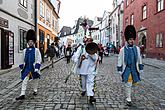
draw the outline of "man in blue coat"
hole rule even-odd
[[[35,48],[36,36],[36,34],[34,30],[30,29],[31,30],[28,30],[26,37],[27,42],[28,46],[27,44],[28,47],[24,49],[21,58],[20,56],[21,61],[21,65],[20,63],[19,67],[21,70],[21,74],[22,84],[21,95],[15,99],[17,100],[21,100],[25,99],[25,93],[27,85],[28,80],[31,79],[35,79],[33,83],[34,89],[33,95],[37,95],[37,92],[38,80],[40,77],[40,73],[39,69],[40,71],[41,61],[42,61],[40,52],[38,48]]]
[[[121,75],[122,77],[122,81],[125,82],[125,87],[126,99],[126,103],[129,107],[130,106],[132,105],[131,101],[131,96],[132,90],[131,92],[132,86],[132,84],[139,82],[141,79],[140,80],[140,75],[143,71],[142,59],[141,58],[140,51],[139,47],[134,44],[136,37],[136,31],[134,26],[132,25],[128,25],[125,30],[125,36],[126,42],[125,46],[121,48],[118,58],[118,63],[117,67],[118,71]]]

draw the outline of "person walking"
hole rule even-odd
[[[70,63],[71,55],[72,51],[71,46],[69,43],[67,49],[66,47],[66,52],[67,64]]]
[[[55,55],[56,51],[54,45],[54,43],[51,43],[51,46],[47,49],[46,53],[48,57],[48,61],[51,61]]]
[[[126,28],[124,33],[126,42],[125,46],[120,49],[120,52],[118,56],[118,60],[117,69],[119,73],[120,73],[122,77],[122,81],[124,82],[125,86],[126,103],[129,106],[133,105],[132,104],[131,96],[132,92],[132,84],[138,83],[141,79],[140,78],[141,73],[142,75],[143,70],[142,57],[141,59],[140,51],[139,47],[134,44],[136,37],[136,31],[134,26],[132,25],[128,25]]]
[[[100,59],[99,57],[100,60],[99,63],[102,63],[104,51],[104,49],[102,45],[103,44],[99,44],[99,46],[98,51]]]
[[[40,48],[40,51],[42,59],[42,63],[44,63],[44,55],[45,55],[44,51],[44,47],[42,45]]]
[[[98,54],[97,56],[98,47],[96,43],[93,43],[91,38],[87,38],[87,40],[85,39],[84,38],[85,46],[82,47],[80,46],[73,56],[73,58],[72,58],[74,62],[79,62],[79,67],[78,65],[79,71],[80,76],[81,74],[82,87],[82,91],[81,95],[84,96],[85,96],[85,95],[87,91],[87,96],[91,97],[90,98],[89,101],[90,103],[95,102],[96,102],[96,99],[94,97],[94,79],[96,75],[96,67],[98,66],[96,66],[98,62]]]
[[[25,93],[27,85],[28,80],[30,79],[34,79],[33,85],[34,89],[33,95],[37,95],[38,80],[40,77],[40,69],[42,60],[41,58],[41,54],[38,48],[35,48],[35,45],[34,45],[36,41],[36,32],[33,30],[31,29],[27,31],[26,39],[27,41],[28,47],[24,49],[21,58],[20,56],[21,61],[21,65],[20,63],[19,68],[21,69],[21,73],[22,85],[21,92],[20,96],[15,99],[17,100],[21,100],[25,99]]]

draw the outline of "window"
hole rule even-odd
[[[19,2],[23,7],[27,8],[27,0],[20,0]]]
[[[130,24],[133,25],[134,23],[134,13],[133,15],[132,13],[131,18]]]
[[[55,31],[58,32],[58,21],[55,21]]]
[[[164,0],[157,0],[157,12],[161,11],[162,9],[163,11],[164,5]]]
[[[163,47],[163,33],[159,33],[157,34],[156,35],[156,47],[160,47],[159,48]]]
[[[26,31],[22,29],[19,29],[20,35],[20,50],[22,50],[27,47],[26,36]]]
[[[52,17],[52,26],[55,27],[55,24],[54,17]]]
[[[113,22],[113,33],[115,33],[115,24]]]
[[[146,19],[147,17],[147,8],[145,4],[142,8],[142,19]]]
[[[125,24],[127,27],[128,23],[128,16],[125,21]]]
[[[40,16],[44,17],[44,4],[43,0],[40,0]]]
[[[46,13],[46,19],[49,23],[50,21],[50,12],[47,8]]]
[[[128,5],[128,0],[126,0],[126,8]]]

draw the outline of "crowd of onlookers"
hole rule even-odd
[[[43,63],[46,58],[49,62],[52,58],[56,57],[57,58],[61,58],[59,57],[64,56],[66,59],[68,64],[70,61],[71,57],[74,53],[75,51],[76,53],[77,48],[83,44],[80,44],[79,42],[79,44],[72,46],[69,44],[67,46],[63,45],[59,46],[58,43],[51,43],[50,47],[49,45],[46,51],[45,53],[44,50],[43,46],[40,47],[40,50],[42,58],[42,61]],[[112,44],[110,45],[103,46],[102,44],[98,43],[98,54],[100,58],[100,63],[102,63],[103,56],[107,56],[115,54],[119,54],[121,47],[122,46],[118,46],[117,48],[113,45]],[[140,46],[142,57],[144,57],[144,50],[145,50],[143,45],[141,46]]]

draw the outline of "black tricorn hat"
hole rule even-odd
[[[27,43],[29,40],[34,40],[32,41],[36,42],[36,32],[33,30],[31,29],[27,31],[26,38]]]
[[[133,25],[129,25],[125,28],[125,32],[124,33],[126,41],[130,40],[128,39],[130,38],[134,38],[135,41],[136,37],[136,30],[134,26]]]
[[[96,43],[92,42],[93,43],[89,43],[85,46],[87,47],[85,48],[87,53],[91,55],[95,54],[96,52],[97,54],[98,49],[98,45]]]

